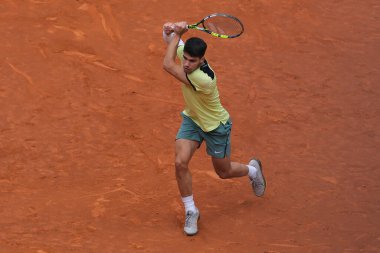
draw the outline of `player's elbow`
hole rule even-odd
[[[173,63],[169,60],[165,59],[163,63],[163,69],[168,72],[171,72],[172,66],[173,68]]]

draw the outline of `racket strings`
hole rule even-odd
[[[237,35],[241,34],[243,31],[243,27],[241,23],[233,18],[222,16],[215,16],[204,21],[203,26],[207,29],[218,34],[226,35],[230,36]]]

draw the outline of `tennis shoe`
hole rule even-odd
[[[255,167],[257,170],[256,177],[254,178],[249,178],[251,182],[252,188],[256,196],[260,197],[263,196],[266,188],[266,182],[265,178],[263,174],[262,165],[260,161],[260,160],[253,158],[249,163],[249,165]]]
[[[186,235],[190,236],[194,235],[198,233],[198,228],[197,223],[200,217],[200,213],[198,209],[196,207],[195,211],[187,211],[186,214],[186,218],[184,227],[184,231],[186,234]]]

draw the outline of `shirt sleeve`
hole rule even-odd
[[[183,59],[183,55],[184,45],[179,45],[177,49],[177,56],[180,60],[182,64]]]

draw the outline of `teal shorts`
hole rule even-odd
[[[199,148],[205,139],[207,147],[206,149],[208,154],[213,157],[218,158],[224,158],[230,156],[230,136],[232,125],[230,118],[225,124],[221,123],[216,129],[209,132],[205,132],[189,117],[181,113],[182,118],[183,118],[181,126],[177,134],[176,139],[184,139],[196,141],[199,143]]]

